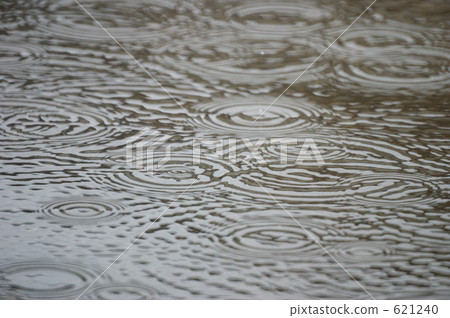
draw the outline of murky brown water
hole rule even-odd
[[[166,88],[187,112],[174,102],[74,1],[2,0],[0,4],[0,129],[1,195],[0,220],[0,299],[77,298],[147,226],[155,222],[118,261],[87,290],[82,299],[133,298],[193,299],[202,298],[248,299],[335,298],[370,298],[364,290],[333,260],[333,256],[374,298],[450,298],[449,220],[450,116],[448,99],[450,58],[449,2],[445,0],[427,1],[377,1],[329,50],[300,77],[266,113],[262,113],[364,10],[371,1],[229,1],[79,0],[82,5]],[[259,149],[267,164],[212,158],[193,164],[188,150],[194,138],[290,137],[315,139],[326,165],[283,165],[276,161],[280,148],[266,143]],[[147,127],[171,136],[172,159],[152,174],[129,167],[124,160],[127,139]],[[280,203],[312,235],[308,235],[276,202]],[[291,146],[286,156],[295,158],[300,150]]]

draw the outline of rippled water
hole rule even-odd
[[[137,61],[133,59],[72,0],[5,0],[0,3],[0,158],[1,166],[0,199],[0,299],[74,299],[81,295],[86,299],[214,299],[366,298],[370,297],[337,265],[336,260],[376,299],[450,298],[449,240],[450,201],[450,115],[448,102],[450,58],[449,4],[447,0],[377,2],[319,58],[315,60],[371,2],[367,1],[225,1],[83,0],[79,1]],[[126,158],[127,139],[147,127],[172,137],[166,143],[173,155],[151,173],[130,165]],[[245,137],[253,143],[260,138],[284,138],[313,139],[326,163],[322,166],[306,160],[302,164],[294,163],[303,145],[262,144],[258,152],[265,161],[247,160]],[[232,153],[227,149],[223,157],[209,156],[198,163],[192,162],[192,142],[204,138],[236,140],[237,160],[230,160]],[[88,286],[138,237],[133,245],[94,285]],[[154,159],[164,160],[164,153],[157,152]],[[284,150],[287,164],[278,160]],[[135,62],[146,68],[152,79]],[[275,100],[295,80],[279,99]]]

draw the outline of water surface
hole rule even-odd
[[[375,299],[450,298],[449,241],[450,115],[448,97],[450,83],[449,4],[447,0],[411,1],[378,1],[311,66],[313,62],[371,2],[367,1],[231,1],[79,0],[83,5],[155,79],[151,77],[72,0],[3,0],[0,5],[0,199],[0,299],[75,299],[140,235],[132,247],[82,295],[82,299],[261,299],[338,298],[363,299],[371,297],[337,264],[337,260]],[[170,136],[171,159],[151,174],[126,164],[126,140],[146,127]],[[247,153],[243,138],[313,138],[326,164],[294,164],[302,145],[288,147],[289,164],[279,164],[280,145],[264,143],[258,151],[266,162],[244,161]],[[237,139],[237,162],[231,162],[228,157],[207,157],[199,163],[192,162],[192,142],[200,138]],[[297,78],[296,82],[264,113],[265,109]]]

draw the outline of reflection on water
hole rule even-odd
[[[86,299],[303,298],[365,298],[369,297],[330,256],[342,264],[376,298],[450,298],[449,223],[450,115],[448,101],[450,57],[448,11],[448,0],[377,2],[315,64],[307,68],[370,3],[347,1],[203,1],[83,0],[79,2],[174,96],[174,100],[156,83],[72,0],[5,0],[0,5],[0,150],[1,173],[0,244],[0,299],[76,299],[107,266],[142,232],[142,237],[83,295]],[[291,145],[285,152],[289,164],[280,164],[281,144],[264,143],[258,150],[266,163],[208,156],[199,163],[192,163],[192,140],[200,138],[237,138],[238,159],[247,153],[242,138],[313,138],[326,165],[294,164],[302,145]],[[127,139],[146,127],[168,134],[173,156],[151,174],[127,165],[125,151]],[[307,70],[268,110],[264,111],[303,71]],[[303,231],[275,200],[279,202],[308,232]]]

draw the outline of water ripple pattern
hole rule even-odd
[[[235,5],[226,11],[225,15],[233,26],[244,32],[251,32],[254,36],[273,37],[290,37],[294,34],[317,31],[323,28],[325,24],[330,22],[333,18],[333,8],[328,6],[323,5],[318,2],[307,1],[297,2],[274,1],[270,2],[256,1],[247,1],[247,2]]]
[[[210,132],[240,134],[246,133],[251,134],[263,134],[282,135],[292,132],[315,128],[321,126],[323,121],[328,118],[334,116],[330,110],[324,108],[320,108],[303,99],[297,99],[281,98],[265,112],[264,112],[272,100],[271,96],[266,98],[232,98],[215,101],[210,103],[195,105],[192,107],[194,120],[191,121],[193,126]],[[259,117],[258,121],[254,122]]]
[[[356,242],[351,242],[340,244],[331,249],[330,248],[330,252],[341,261],[345,263],[350,262],[350,263],[375,262],[379,262],[385,259],[394,252],[386,246],[372,242],[368,241],[367,242],[361,241],[354,241]]]
[[[277,39],[269,43],[257,38],[248,37],[244,34],[237,34],[228,30],[212,30],[202,34],[183,32],[181,39],[175,39],[155,48],[149,48],[149,56],[155,59],[160,64],[175,70],[216,81],[247,84],[248,83],[258,84],[271,83],[275,81],[291,82],[312,63],[315,58],[325,49],[321,43],[312,39],[294,38],[288,42]],[[317,61],[299,81],[305,82],[320,78],[321,74],[328,72],[328,64],[324,61]]]
[[[74,299],[101,273],[87,267],[70,263],[59,263],[39,261],[25,262],[13,263],[5,265],[1,265],[0,269],[3,274],[6,281],[9,282],[10,288],[20,297],[24,297],[28,299]]]
[[[344,192],[345,188],[340,182],[342,176],[324,173],[327,169],[326,167],[315,165],[298,166],[294,164],[288,166],[281,164],[269,164],[264,166],[257,166],[253,171],[241,173],[224,177],[224,182],[223,189],[244,196],[249,196],[258,200],[266,202],[274,202],[273,198],[282,203],[306,203],[335,202],[344,199]]]
[[[0,72],[3,73],[22,71],[40,62],[41,58],[45,56],[45,50],[38,46],[18,42],[16,43],[10,43],[4,42],[0,44]]]
[[[305,261],[306,258],[323,254],[322,249],[316,244],[312,238],[291,219],[279,217],[285,211],[274,211],[274,216],[271,218],[265,218],[261,216],[257,218],[251,218],[220,228],[220,232],[218,242],[221,255],[227,254],[239,258],[261,259],[299,260]],[[320,240],[315,232],[321,232],[324,230],[313,224],[305,223],[304,226],[309,229],[316,240]]]
[[[368,295],[336,264],[336,259],[377,299],[445,299],[450,297],[449,253],[450,205],[450,108],[448,95],[450,80],[450,0],[409,1],[378,1],[364,11],[372,1],[338,0],[78,0],[85,11],[72,0],[0,0],[0,292],[0,299],[75,299],[134,241],[133,245],[80,298],[84,299],[367,299]],[[123,49],[96,23],[95,19],[123,45]],[[136,136],[140,132],[160,132],[159,137],[144,135]]]
[[[374,173],[369,175],[352,178],[345,182],[347,186],[345,193],[352,199],[375,203],[386,204],[411,204],[429,201],[438,196],[439,188],[427,179],[414,175],[389,173],[389,174]]]
[[[260,151],[262,158],[266,161],[274,163],[281,162],[282,156],[283,155],[288,163],[294,163],[299,159],[301,159],[303,164],[316,164],[315,158],[308,153],[309,158],[305,158],[308,156],[300,156],[300,153],[305,141],[309,139],[313,140],[319,151],[321,156],[325,162],[337,162],[349,156],[350,154],[344,141],[342,140],[337,131],[329,131],[321,130],[320,133],[309,133],[307,129],[306,132],[298,132],[294,134],[296,141],[286,146],[286,150],[285,151],[279,142],[267,142],[263,144]]]
[[[169,27],[173,28],[172,17],[177,15],[177,9],[174,2],[152,0],[151,3],[139,0],[113,2],[109,1],[91,1],[83,1],[82,4],[110,33],[120,41],[151,41],[159,38]],[[103,30],[82,10],[76,5],[70,2],[61,1],[60,3],[53,5],[49,13],[38,17],[38,28],[54,37],[64,40],[75,41],[81,40],[92,42],[108,42],[112,41],[108,34]],[[135,17],[130,20],[130,16]]]
[[[442,32],[437,31],[424,32],[423,29],[396,23],[389,23],[381,26],[377,25],[369,25],[352,28],[341,37],[340,41],[330,48],[330,54],[334,54],[344,63],[337,63],[335,67],[336,83],[339,87],[351,89],[357,87],[364,87],[364,89],[379,92],[396,90],[425,92],[431,89],[435,91],[449,87],[450,81],[449,77],[450,69],[450,51],[445,44],[446,40]],[[333,36],[340,33],[339,29]]]
[[[165,158],[165,154],[157,153],[154,154],[153,161],[149,162],[144,161],[142,166],[134,168],[128,167],[111,171],[105,171],[101,174],[92,175],[92,179],[101,185],[113,190],[122,189],[120,190],[138,194],[153,193],[177,193],[181,194],[185,189],[188,192],[205,192],[213,191],[225,175],[231,172],[237,171],[237,167],[227,161],[216,158],[204,158],[198,163],[194,163],[192,153],[172,153],[169,158]],[[146,170],[153,165],[153,171]],[[166,162],[160,166],[161,160]],[[191,187],[187,189],[191,183]]]
[[[74,224],[86,224],[105,223],[120,216],[122,214],[126,212],[126,207],[122,204],[100,200],[95,198],[85,198],[81,197],[79,198],[71,198],[58,200],[44,205],[38,212],[47,218],[48,218],[61,223]]]
[[[110,133],[110,126],[113,121],[106,113],[92,108],[87,108],[83,109],[74,105],[73,101],[66,100],[50,101],[43,99],[8,98],[0,100],[0,114],[3,124],[0,130],[0,134],[3,136],[2,145],[13,146],[18,142],[25,144],[37,141],[49,142],[78,143],[93,141],[106,136]]]
[[[94,286],[89,290],[83,298],[95,300],[144,300],[153,299],[162,293],[158,291],[149,287],[138,284],[129,284],[113,283],[113,284]]]

